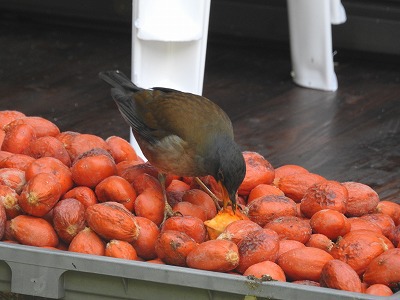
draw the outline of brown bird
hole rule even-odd
[[[166,173],[182,176],[196,177],[198,183],[198,177],[211,175],[217,180],[223,191],[223,205],[225,209],[230,200],[233,209],[236,209],[236,193],[244,178],[246,169],[242,152],[234,141],[232,124],[226,113],[216,104],[204,97],[167,88],[157,87],[150,89],[143,89],[132,83],[129,78],[119,71],[107,71],[99,73],[99,77],[112,86],[111,93],[123,117],[130,126],[135,137],[143,153],[150,163],[158,169],[160,173],[159,179],[162,185],[165,199],[165,177]],[[170,215],[171,209],[166,201],[166,210]]]

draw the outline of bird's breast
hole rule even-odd
[[[186,142],[177,135],[168,135],[154,144],[142,144],[141,147],[144,154],[150,163],[164,173],[168,173],[180,176],[188,176],[192,177],[209,175],[207,170],[205,168],[202,157],[198,155],[196,148]]]

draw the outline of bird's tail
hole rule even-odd
[[[141,90],[143,89],[137,86],[123,73],[117,70],[113,70],[111,71],[103,71],[99,73],[99,77],[106,82],[115,88],[124,90],[126,92],[130,91],[131,92],[136,92]]]
[[[146,137],[151,143],[154,138],[149,134],[149,130],[139,116],[138,116],[136,104],[134,100],[133,94],[143,89],[138,87],[132,83],[130,79],[120,71],[105,71],[99,73],[99,77],[112,86],[111,91],[111,95],[114,100],[115,101],[122,116],[125,120],[132,128],[133,132],[140,132],[141,136]]]

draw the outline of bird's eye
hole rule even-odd
[[[222,182],[224,181],[224,177],[223,173],[221,169],[219,169],[217,175],[218,178],[217,179]]]

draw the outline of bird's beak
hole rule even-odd
[[[229,194],[225,186],[224,185],[221,181],[218,181],[218,183],[221,189],[222,193],[223,208],[226,209],[227,206],[230,200],[229,198]]]
[[[234,212],[236,208],[236,195],[233,196],[235,197],[230,197],[229,193],[224,185],[220,180],[218,183],[220,187],[222,192],[223,207],[225,210],[227,206],[230,201],[232,204],[232,208]]]

